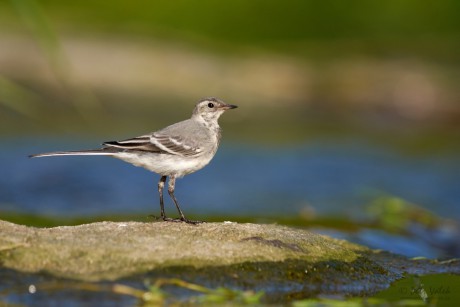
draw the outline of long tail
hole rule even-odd
[[[85,155],[113,155],[117,152],[119,152],[119,150],[114,150],[110,148],[104,148],[100,149],[91,150],[71,151],[65,151],[53,152],[37,154],[29,155],[29,158],[41,157],[56,156],[64,156]]]

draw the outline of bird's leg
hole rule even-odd
[[[163,192],[164,187],[167,177],[168,176],[163,176],[160,179],[159,183],[158,181],[158,188],[160,199],[160,212],[162,220],[165,221],[181,222],[183,220],[181,219],[177,219],[166,217],[164,205],[164,201]]]
[[[188,223],[193,224],[204,223],[201,221],[195,221],[187,219],[183,213],[176,198],[175,197],[174,193],[175,187],[175,176],[171,175],[173,176],[170,176],[168,184],[168,192],[174,203],[180,215],[180,221],[181,221]]]
[[[159,183],[158,181],[158,190],[160,198],[160,210],[161,218],[164,220],[166,220],[165,210],[164,207],[163,190],[165,182],[167,178],[167,176],[163,176],[160,179]]]

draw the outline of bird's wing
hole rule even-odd
[[[113,148],[117,148],[122,150],[131,151],[129,150],[137,151],[159,152],[158,153],[162,152],[162,150],[150,142],[151,135],[145,135],[137,137],[120,141],[116,141],[104,142],[103,145],[107,147]]]
[[[158,153],[167,153],[172,155],[187,156],[197,156],[201,154],[203,150],[191,142],[187,142],[183,137],[177,136],[173,136],[156,132],[156,133],[141,136],[121,141],[106,142],[102,145],[109,147],[114,147],[128,151],[142,151]]]
[[[183,137],[159,133],[157,132],[152,135],[150,139],[151,143],[153,144],[161,150],[169,153],[174,155],[187,156],[199,156],[203,152],[203,148],[200,147],[197,143],[192,141],[191,139],[187,139]]]

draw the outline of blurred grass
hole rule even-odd
[[[51,25],[49,23],[41,7],[36,0],[9,0],[15,10],[19,15],[24,23],[31,32],[36,40],[40,45],[52,67],[55,73],[59,75],[60,79],[66,79],[67,72],[69,71],[68,62],[64,54],[59,40]]]
[[[232,114],[224,115],[221,121],[226,145],[235,142],[252,146],[278,146],[282,145],[295,146],[300,143],[333,141],[343,143],[364,142],[370,145],[390,147],[402,154],[413,156],[428,154],[432,155],[455,154],[460,152],[460,132],[456,125],[444,124],[437,124],[394,122],[386,126],[375,125],[360,121],[359,118],[362,114],[346,116],[329,112],[314,110],[300,106],[292,106],[286,110],[283,106],[257,109],[249,106],[240,104],[240,108]],[[170,103],[166,97],[161,97],[157,100],[164,103],[144,107],[140,104],[134,107],[130,104],[113,104],[103,113],[99,114],[97,120],[86,121],[80,117],[76,116],[73,108],[67,108],[65,104],[51,103],[41,104],[37,112],[24,118],[13,115],[0,114],[0,135],[4,137],[14,137],[20,135],[31,137],[39,137],[43,135],[54,137],[73,137],[77,134],[92,139],[108,140],[114,138],[126,138],[158,129],[174,122],[188,118],[194,102]],[[15,106],[19,107],[19,100],[15,97]],[[240,116],[237,112],[243,112],[245,116]],[[37,108],[39,104],[34,104],[32,108]],[[29,112],[26,107],[25,115]]]
[[[394,307],[401,306],[429,306],[448,307],[456,305],[460,298],[459,292],[452,289],[457,289],[460,281],[460,276],[452,274],[434,274],[421,276],[416,274],[407,274],[397,281],[391,284],[389,288],[379,292],[370,297],[352,298],[354,297],[343,298],[327,297],[315,298],[311,298],[294,301],[292,307],[322,307],[326,306],[335,307],[357,307],[380,306],[390,306]]]
[[[237,119],[224,119],[226,137],[237,136],[242,142],[254,142],[254,135],[260,143],[293,143],[317,138],[357,136],[375,142],[385,143],[414,153],[441,150],[456,151],[460,148],[458,122],[458,104],[450,109],[450,105],[439,118],[408,121],[391,109],[395,99],[406,100],[406,92],[384,84],[393,78],[398,62],[376,66],[374,74],[369,75],[369,69],[349,76],[349,68],[335,65],[334,60],[348,57],[351,62],[364,57],[388,59],[415,58],[424,63],[441,63],[434,69],[409,65],[401,70],[409,72],[409,78],[415,77],[416,87],[408,92],[413,96],[433,79],[435,89],[441,93],[436,103],[443,105],[444,100],[456,101],[460,94],[455,89],[460,76],[460,20],[457,13],[460,9],[460,2],[452,0],[424,3],[416,0],[375,2],[351,1],[311,1],[293,0],[286,2],[254,0],[249,2],[242,0],[217,2],[209,0],[195,2],[182,0],[174,1],[88,1],[66,2],[51,0],[13,0],[0,2],[0,33],[14,34],[25,32],[25,24],[44,52],[63,88],[55,89],[28,78],[28,74],[8,76],[0,70],[0,100],[3,107],[0,113],[0,130],[3,135],[27,133],[46,134],[78,133],[111,137],[142,133],[157,129],[174,121],[188,117],[194,101],[201,97],[192,97],[187,101],[165,95],[170,89],[160,93],[138,93],[135,88],[129,93],[123,93],[117,88],[89,90],[88,84],[76,82],[59,37],[94,35],[100,41],[121,37],[121,43],[129,44],[131,38],[155,44],[173,42],[178,50],[186,45],[188,53],[197,47],[212,51],[209,55],[240,57],[244,58],[249,54],[264,55],[266,51],[295,57],[293,64],[302,70],[306,59],[315,61],[313,72],[306,77],[311,84],[301,84],[301,95],[305,96],[299,105],[293,106],[279,98],[279,104],[265,107],[244,105],[232,116]],[[381,100],[388,99],[389,112],[384,102],[366,110],[367,96],[357,103],[353,100],[364,90],[367,95],[382,96]],[[126,73],[115,67],[108,67],[114,75]],[[409,103],[401,112],[419,107]],[[419,83],[417,75],[430,75]],[[260,65],[254,67],[250,66],[243,69],[252,70],[261,69]],[[380,70],[388,70],[380,81]],[[404,81],[408,74],[403,74],[399,77]],[[427,118],[432,113],[428,104]],[[390,95],[403,95],[397,99]],[[217,87],[210,85],[211,92]],[[410,98],[419,101],[419,96]]]
[[[55,0],[43,0],[39,2],[55,26],[61,31],[87,32],[120,35],[134,35],[146,37],[154,36],[169,39],[179,38],[203,43],[207,46],[220,45],[232,49],[236,46],[246,46],[268,48],[285,52],[292,52],[296,43],[298,47],[306,43],[307,48],[302,48],[308,55],[325,53],[329,56],[339,56],[347,47],[351,53],[361,52],[387,55],[396,52],[408,52],[446,60],[458,60],[460,56],[454,47],[459,46],[460,22],[458,15],[460,3],[454,0],[447,0],[425,3],[415,0],[398,1],[392,0],[383,2],[343,1],[330,0],[318,1],[291,0],[286,2],[255,0],[251,1],[239,0],[217,2],[210,0],[204,0],[197,2],[182,0],[172,2],[139,0],[129,3],[119,0],[109,2],[100,0],[90,1],[64,2]],[[14,24],[5,7],[9,2],[2,2],[0,6],[0,15],[6,24]],[[330,43],[343,46],[342,50],[323,48],[315,51],[314,46],[318,43]],[[15,3],[28,3],[23,0],[14,0]]]
[[[38,111],[38,102],[41,98],[37,94],[32,92],[8,79],[0,75],[0,105],[7,107],[19,114],[30,119],[37,119]]]
[[[98,100],[87,87],[82,84],[75,81],[69,59],[63,49],[59,38],[38,1],[36,0],[9,0],[13,7],[33,36],[36,42],[40,47],[44,56],[48,62],[61,88],[66,91],[68,95],[67,100],[79,114],[87,118],[101,112],[101,106]],[[30,116],[37,117],[37,107],[31,105],[31,102],[20,98],[29,95],[28,90],[17,83],[13,87],[13,82],[6,83],[5,81],[0,83],[0,102],[23,114]],[[12,95],[12,97],[1,95],[4,90],[13,89],[15,91],[9,91]],[[9,102],[18,100],[19,97],[19,107]],[[39,99],[32,99],[36,104]],[[29,108],[25,108],[26,104]]]

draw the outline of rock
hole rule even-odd
[[[46,273],[54,277],[85,281],[122,280],[135,280],[137,276],[170,276],[203,281],[209,285],[220,285],[266,291],[273,301],[278,301],[281,296],[300,292],[299,297],[305,297],[305,292],[324,293],[359,294],[374,292],[385,287],[405,273],[427,274],[445,272],[460,273],[460,266],[457,260],[442,262],[424,259],[414,260],[384,252],[371,250],[365,247],[304,230],[271,224],[208,223],[193,225],[182,223],[160,222],[145,223],[135,222],[102,222],[76,226],[65,226],[50,228],[33,228],[0,221],[0,267],[25,273]]]
[[[157,222],[149,223],[131,222],[123,223],[103,222],[70,227],[66,226],[45,229],[22,226],[2,221],[0,225],[0,245],[2,266],[25,272],[34,272],[45,271],[53,275],[78,279],[95,281],[105,279],[113,280],[121,277],[165,267],[176,266],[185,266],[200,267],[228,265],[247,262],[275,262],[287,260],[304,260],[312,263],[335,259],[348,262],[355,260],[366,249],[362,247],[302,230],[274,225],[240,224],[234,223],[207,223],[196,225],[181,223]]]

